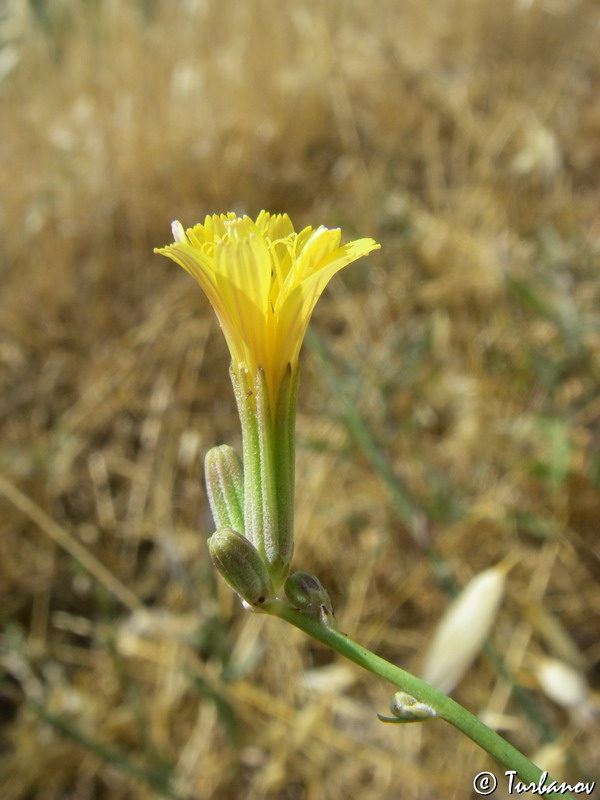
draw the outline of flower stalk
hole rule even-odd
[[[509,770],[515,770],[523,781],[537,785],[544,777],[543,771],[512,745],[457,702],[419,678],[389,662],[355,642],[346,635],[323,623],[320,619],[304,614],[278,598],[265,604],[264,611],[293,625],[328,647],[374,674],[388,681],[422,704],[430,707],[437,716],[457,728]],[[544,793],[546,797],[575,799],[570,794],[559,791],[549,791]]]

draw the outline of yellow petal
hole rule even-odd
[[[255,377],[259,367],[264,369],[272,400],[276,400],[280,384],[289,364],[295,369],[304,335],[315,304],[332,276],[345,266],[380,246],[371,239],[362,239],[340,247],[341,231],[336,229],[306,227],[297,234],[287,214],[271,214],[262,210],[255,221],[246,216],[239,217],[234,213],[207,216],[204,222],[184,231],[180,223],[173,223],[174,244],[155,250],[179,264],[198,281],[215,310],[235,364],[243,364]]]

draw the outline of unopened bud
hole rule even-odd
[[[329,595],[320,582],[315,576],[303,571],[297,571],[287,578],[284,587],[284,591],[289,602],[296,608],[307,615],[315,618],[320,617],[322,622],[331,628],[334,623],[334,616],[333,607]]]
[[[209,450],[205,458],[205,474],[209,503],[217,529],[229,528],[241,534],[245,533],[243,512],[244,502],[243,469],[241,459],[233,448],[227,445],[220,445]]]
[[[411,695],[405,692],[395,692],[390,708],[394,717],[386,717],[379,714],[377,715],[380,720],[384,722],[416,722],[437,718],[437,712],[429,705],[419,701]]]
[[[266,566],[257,550],[249,540],[235,531],[225,528],[217,531],[208,539],[208,546],[213,562],[230,587],[251,607],[257,608],[273,597],[273,590]]]

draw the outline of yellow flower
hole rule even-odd
[[[196,278],[214,308],[227,341],[235,371],[245,367],[255,379],[260,366],[264,370],[271,402],[275,406],[279,389],[288,366],[296,367],[300,349],[314,306],[330,279],[337,271],[380,246],[373,239],[365,238],[340,246],[341,230],[307,227],[296,233],[288,216],[261,211],[255,222],[246,216],[237,217],[235,213],[207,216],[204,222],[184,231],[179,221],[172,224],[175,243],[155,251],[168,256]]]

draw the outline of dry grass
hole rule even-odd
[[[455,693],[461,703],[496,720],[515,744],[564,777],[598,779],[600,658],[599,250],[597,187],[600,176],[599,8],[595,0],[429,0],[351,0],[138,2],[13,0],[0,23],[1,203],[0,383],[2,399],[0,470],[1,718],[0,780],[6,800],[170,797],[221,800],[470,797],[472,775],[493,765],[475,746],[444,725],[385,727],[374,716],[389,703],[391,689],[273,620],[246,614],[210,569],[205,542],[211,526],[201,475],[204,452],[217,442],[239,443],[224,342],[200,292],[183,272],[150,252],[167,241],[173,216],[190,225],[212,211],[288,210],[297,224],[341,224],[346,236],[375,236],[383,250],[336,279],[317,309],[314,328],[330,353],[324,363],[315,344],[304,355],[299,414],[297,567],[315,571],[332,594],[342,629],[388,658],[415,671],[448,598],[426,550],[431,542],[459,584],[508,555],[516,560],[492,640],[535,711],[522,704],[488,656],[482,655]],[[545,696],[535,675],[544,656],[560,657],[586,676],[592,689],[587,714],[567,711]]]

